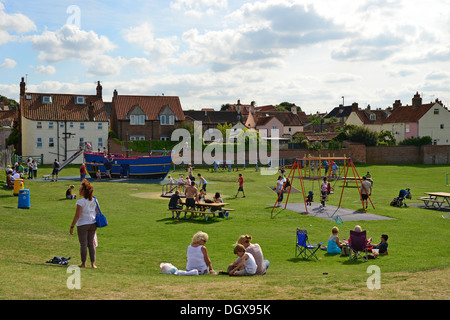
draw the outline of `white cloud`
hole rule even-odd
[[[165,38],[155,38],[153,32],[151,25],[146,22],[136,27],[131,27],[123,31],[123,36],[126,41],[132,44],[135,44],[143,48],[145,54],[152,58],[152,60],[156,63],[168,60],[180,49],[176,44],[177,38],[176,36]]]
[[[4,62],[0,65],[0,68],[5,69],[11,69],[15,68],[16,64],[17,65],[16,61],[13,61],[15,60],[9,58],[5,58]]]
[[[0,45],[4,44],[8,42],[17,40],[19,38],[15,35],[11,35],[10,32],[19,33],[19,34],[28,32],[36,30],[36,26],[33,21],[24,15],[19,13],[14,14],[10,14],[6,13],[4,5],[0,1]]]
[[[215,14],[217,9],[223,9],[227,8],[228,4],[227,0],[177,0],[170,3],[170,7],[175,10],[179,10],[183,11],[188,16],[200,18],[204,15],[211,15]]]
[[[36,67],[35,71],[40,74],[55,74],[56,72],[56,70],[54,66],[48,65],[47,66],[43,65],[40,65]]]
[[[92,57],[117,48],[106,36],[99,36],[93,31],[84,31],[79,29],[74,25],[69,25],[65,24],[58,31],[44,31],[42,34],[25,37],[32,43],[32,48],[39,52],[38,59],[51,63],[76,59],[90,59]]]
[[[0,1],[0,29],[5,30],[13,31],[19,33],[24,33],[36,30],[36,26],[33,21],[24,15],[19,13],[13,14],[8,14],[4,11],[5,9],[4,5]]]

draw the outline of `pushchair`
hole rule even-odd
[[[400,190],[398,197],[394,198],[389,205],[398,207],[405,206],[406,208],[407,204],[403,201],[406,199],[410,199],[412,198],[409,188],[404,189]]]

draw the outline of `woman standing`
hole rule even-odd
[[[38,164],[37,163],[34,159],[32,162],[33,178],[36,179],[37,177]]]
[[[77,227],[78,238],[80,243],[81,265],[78,267],[86,267],[87,252],[89,249],[89,254],[92,268],[97,268],[95,264],[96,258],[96,252],[94,242],[97,227],[96,220],[96,214],[98,213],[96,201],[93,197],[93,187],[85,178],[80,185],[79,192],[80,198],[76,203],[76,212],[70,228],[70,234],[73,235],[73,231],[75,224]]]

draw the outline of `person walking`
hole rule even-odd
[[[238,190],[235,196],[235,199],[241,190],[243,194],[243,198],[245,198],[245,194],[243,186],[244,180],[241,173],[240,175],[239,173],[239,177],[237,181],[239,184]]]

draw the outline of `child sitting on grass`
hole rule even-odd
[[[70,185],[69,189],[67,189],[66,194],[66,199],[76,199],[76,195],[73,195],[72,192],[73,188],[74,190],[74,185]]]
[[[245,247],[241,244],[236,244],[235,249],[234,247],[234,252],[237,256],[241,258],[240,262],[238,263],[234,269],[230,271],[230,275],[233,276],[251,276],[256,274],[257,266],[256,262],[252,254],[245,251]]]

